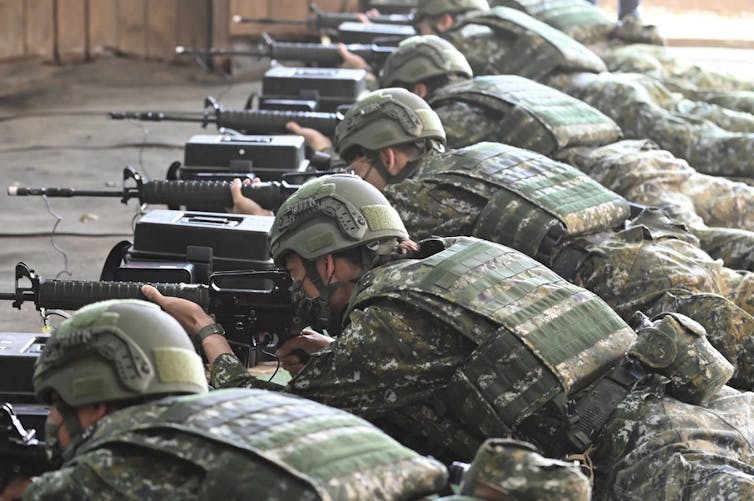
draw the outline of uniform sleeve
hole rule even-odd
[[[388,185],[384,191],[385,196],[400,215],[412,239],[418,240],[433,236],[445,236],[470,235],[479,213],[485,204],[483,199],[466,191],[451,186],[441,185],[413,179],[408,179],[395,184]]]
[[[464,338],[446,325],[423,311],[403,306],[399,307],[388,304],[371,306],[351,313],[350,323],[339,337],[326,348],[314,354],[304,368],[288,385],[288,390],[301,396],[356,413],[368,419],[375,417],[395,407],[404,407],[418,402],[445,385],[457,367],[471,350]]]
[[[281,391],[285,387],[281,385],[261,380],[251,375],[248,370],[238,359],[233,353],[220,354],[210,367],[210,382],[213,387],[217,389],[222,388],[252,388],[265,389],[275,391]]]

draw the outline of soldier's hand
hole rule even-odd
[[[272,211],[266,209],[262,207],[254,201],[244,196],[241,190],[244,185],[248,185],[253,182],[246,178],[242,183],[239,178],[235,178],[230,184],[230,189],[233,201],[233,206],[228,209],[230,212],[238,214],[265,215],[269,216],[273,215]],[[254,178],[254,184],[261,182],[259,178]]]
[[[176,319],[184,328],[191,337],[195,336],[201,328],[214,323],[214,319],[208,314],[197,304],[186,299],[166,296],[162,294],[154,287],[150,285],[143,285],[141,291],[146,299],[157,304],[165,311]]]
[[[309,354],[316,352],[332,343],[333,339],[312,330],[304,329],[299,336],[289,339],[277,350],[276,354],[280,361],[284,369],[294,375],[302,369],[307,360],[302,360],[300,353],[295,353],[300,351]]]
[[[332,146],[332,141],[323,134],[315,129],[302,127],[297,122],[288,122],[286,125],[286,129],[293,133],[304,137],[306,145],[315,151],[320,151],[328,148]]]
[[[31,478],[25,477],[17,477],[7,483],[0,494],[0,501],[10,501],[22,499],[24,493],[31,482]]]
[[[363,69],[371,71],[371,68],[365,59],[358,55],[351,53],[344,44],[340,43],[337,46],[338,53],[343,61],[340,68],[355,69]]]

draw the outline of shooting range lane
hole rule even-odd
[[[182,146],[192,134],[214,133],[214,128],[201,129],[198,124],[169,123],[158,124],[108,120],[106,111],[151,110],[201,112],[204,96],[215,95],[230,107],[241,108],[249,93],[259,88],[259,84],[241,76],[232,80],[206,73],[195,65],[179,66],[120,58],[108,58],[81,65],[58,67],[36,61],[4,62],[0,82],[0,165],[3,171],[0,201],[0,234],[33,234],[26,237],[0,237],[0,292],[12,292],[14,285],[14,268],[17,261],[24,261],[45,278],[53,278],[65,268],[64,256],[51,245],[49,234],[56,220],[49,212],[42,197],[8,197],[6,187],[12,185],[39,187],[55,186],[99,190],[119,189],[122,185],[122,170],[128,164],[155,179],[163,179],[170,163],[183,158]],[[50,207],[63,218],[56,232],[107,236],[101,237],[55,236],[55,244],[66,252],[71,278],[96,281],[110,248],[121,240],[131,240],[132,220],[137,208],[136,200],[124,205],[116,198],[49,198]],[[12,308],[9,301],[0,305],[0,331],[38,332],[41,326],[38,313],[31,304],[25,304],[21,312]]]

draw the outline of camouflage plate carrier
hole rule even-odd
[[[632,330],[596,295],[566,281],[539,263],[516,251],[490,242],[469,237],[439,240],[445,244],[445,249],[426,258],[397,261],[370,271],[360,280],[348,310],[367,307],[372,301],[384,299],[422,309],[452,327],[475,344],[476,348],[458,370],[439,397],[452,415],[470,429],[485,436],[503,436],[516,428],[521,421],[550,401],[566,418],[568,397],[605,373],[621,360],[635,336]]]
[[[499,141],[550,156],[561,149],[574,146],[599,146],[617,141],[621,136],[621,130],[614,121],[596,109],[579,100],[554,89],[525,78],[513,75],[495,75],[478,77],[440,88],[427,100],[434,109],[447,102],[462,101],[482,106],[502,114],[504,118],[498,125]]]
[[[574,72],[584,71],[598,73],[607,71],[606,65],[596,54],[580,43],[560,31],[517,10],[504,7],[496,7],[486,12],[475,12],[461,17],[452,31],[461,30],[467,25],[481,25],[486,26],[502,36],[516,38],[505,61],[506,66],[502,72],[524,76],[536,80],[540,80],[555,71]]]
[[[416,176],[423,181],[454,186],[489,199],[488,203],[478,216],[472,235],[507,245],[546,262],[555,246],[566,238],[612,229],[627,219],[630,211],[627,201],[574,168],[529,151],[497,143],[480,143],[468,147],[447,152],[437,156]]]
[[[615,28],[615,23],[605,16],[600,9],[584,0],[492,0],[490,5],[507,7],[522,11],[535,18],[563,32],[584,44],[588,44],[608,38]]]
[[[78,451],[78,455],[103,447],[127,444],[194,464],[209,472],[197,495],[202,499],[219,498],[237,483],[237,475],[253,464],[263,463],[274,465],[309,486],[320,500],[358,499],[411,499],[434,492],[445,484],[446,470],[441,464],[402,446],[367,422],[348,413],[301,398],[263,390],[232,389],[185,397],[172,397],[122,410],[101,421],[93,434]],[[179,447],[181,434],[203,439],[200,447]],[[258,485],[285,482],[285,478],[272,479],[258,479]],[[248,492],[249,498],[264,499],[264,492]],[[229,449],[237,454],[220,454]]]

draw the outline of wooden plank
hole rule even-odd
[[[147,0],[117,0],[117,21],[118,25],[117,36],[117,47],[120,52],[131,55],[145,57],[147,53],[147,45],[145,33]]]
[[[89,9],[89,49],[90,55],[94,55],[114,51],[117,49],[118,24],[117,12],[118,12],[117,6],[118,0],[90,0]]]
[[[55,42],[54,27],[54,17],[53,0],[24,0],[24,25],[25,39],[24,44],[25,48],[24,52],[29,55],[38,55],[43,57],[47,60],[52,60],[54,56],[54,46]]]
[[[310,16],[309,7],[311,0],[256,0],[252,1],[236,0],[230,0],[231,15],[241,15],[247,17],[269,17],[285,19],[304,19]],[[229,33],[233,36],[249,36],[258,37],[264,32],[270,33],[273,37],[286,38],[299,38],[318,35],[317,31],[302,26],[290,25],[235,24],[231,22],[229,26]],[[316,0],[316,4],[323,11],[329,12],[358,11],[358,0]]]
[[[146,38],[146,55],[148,58],[164,60],[172,60],[174,56],[174,48],[176,44],[177,36],[178,10],[188,1],[170,0],[147,0],[147,20],[145,32]]]
[[[0,0],[0,58],[7,58],[23,56],[25,52],[24,43],[24,7],[23,0]]]
[[[206,48],[212,43],[211,36],[211,32],[212,28],[211,19],[212,12],[210,2],[206,0],[181,0],[177,18],[178,20],[178,29],[177,39],[174,41],[173,46],[178,45]]]
[[[57,58],[59,62],[64,63],[81,62],[88,58],[87,46],[87,23],[88,25],[86,4],[89,0],[57,0],[56,18],[57,28]]]

